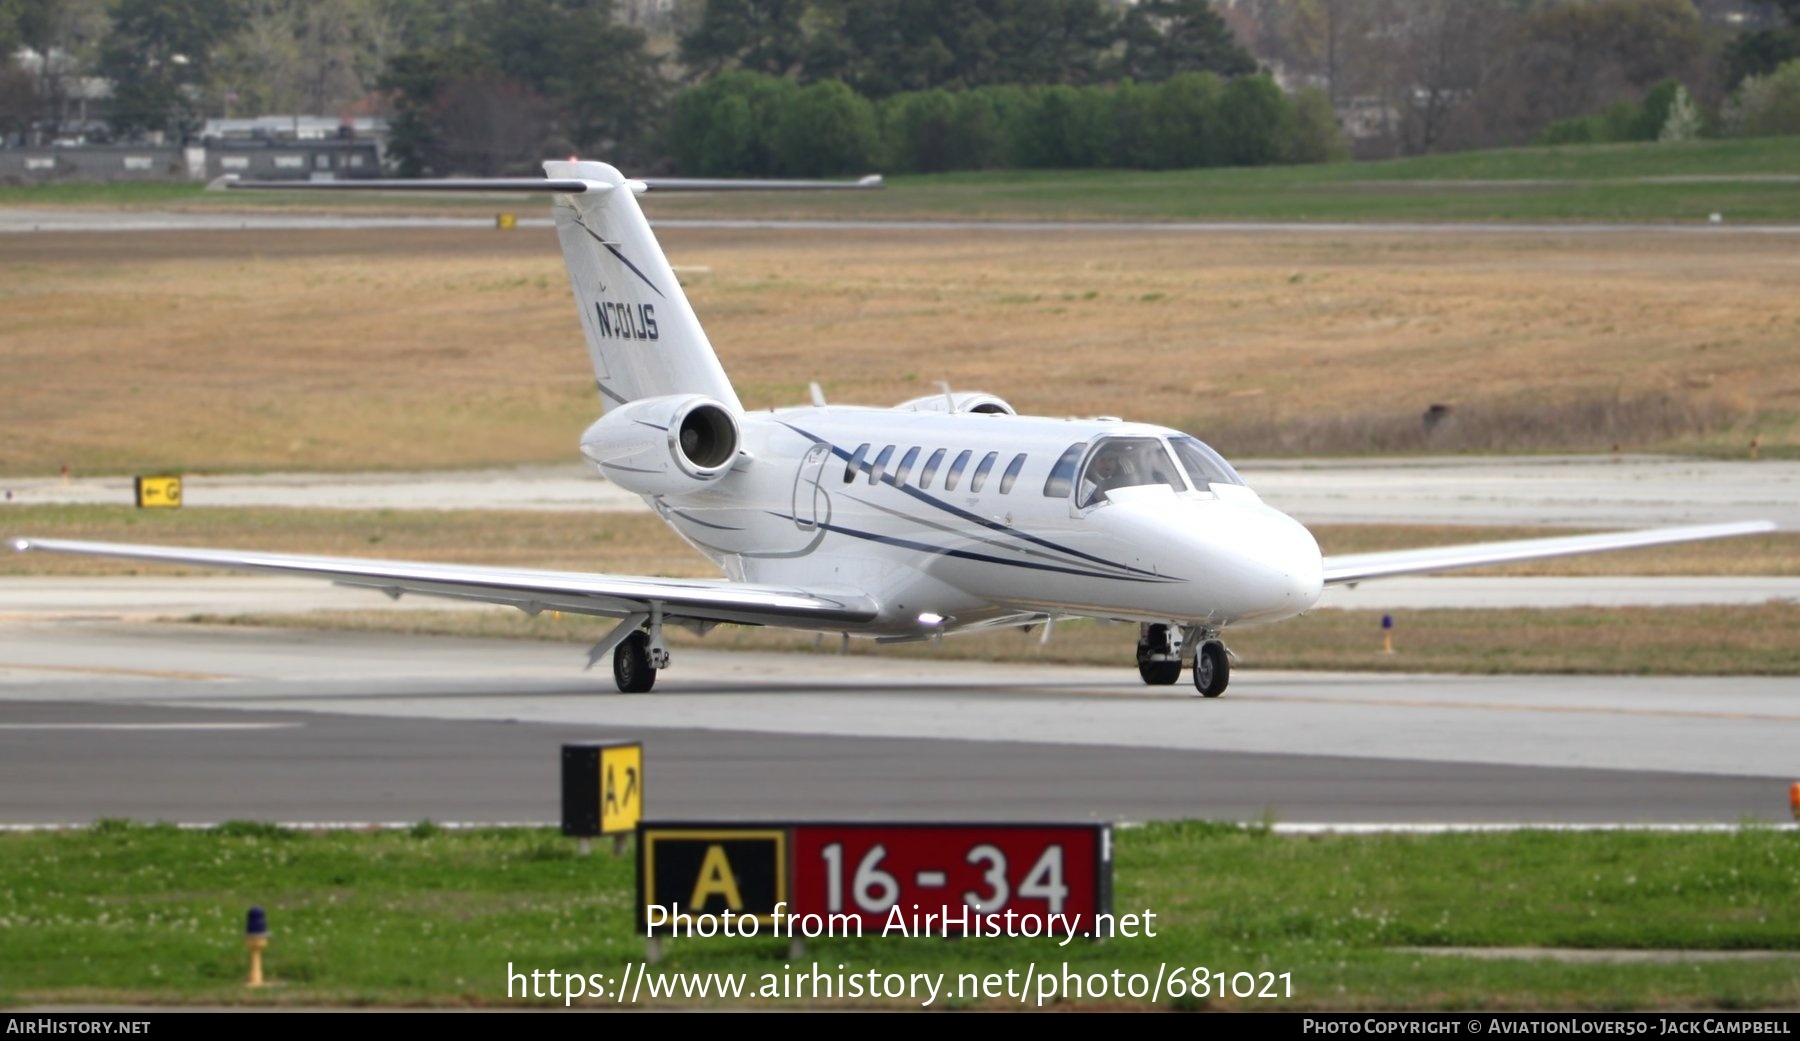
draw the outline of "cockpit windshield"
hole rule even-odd
[[[1160,439],[1152,437],[1114,437],[1103,439],[1090,455],[1077,484],[1076,503],[1081,509],[1107,501],[1107,493],[1117,488],[1164,484],[1178,492],[1187,490],[1178,471]]]
[[[1178,436],[1170,439],[1175,451],[1195,488],[1203,490],[1212,484],[1244,485],[1244,481],[1223,457],[1202,442],[1190,436]]]

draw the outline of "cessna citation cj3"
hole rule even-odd
[[[636,201],[642,191],[692,188],[800,186],[789,182],[631,181],[606,163],[546,162],[546,179],[324,183],[313,187],[540,192],[554,194],[554,217],[602,400],[602,416],[581,436],[580,451],[607,479],[637,494],[727,577],[706,581],[37,539],[18,540],[16,548],[311,576],[400,596],[411,593],[621,619],[589,653],[589,667],[610,654],[620,691],[646,692],[671,658],[664,634],[671,625],[703,633],[722,623],[772,626],[900,641],[1077,616],[1138,622],[1137,663],[1145,684],[1174,684],[1188,667],[1199,695],[1214,697],[1225,691],[1231,665],[1222,637],[1231,627],[1289,619],[1315,606],[1325,586],[1398,575],[1773,530],[1768,522],[1725,524],[1324,558],[1308,529],[1262,501],[1218,453],[1182,431],[1114,420],[1025,417],[989,393],[943,393],[884,409],[823,405],[748,413],[741,404]]]

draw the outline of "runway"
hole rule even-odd
[[[1268,502],[1308,523],[1389,523],[1405,517],[1410,523],[1634,528],[1757,519],[1773,520],[1786,530],[1800,529],[1800,462],[1788,460],[1725,460],[1653,455],[1578,455],[1570,456],[1469,456],[1368,459],[1250,461],[1240,468],[1253,488]]]
[[[1186,687],[1145,689],[1130,670],[683,651],[651,696],[616,695],[604,675],[580,672],[580,650],[557,644],[66,620],[13,620],[0,625],[0,823],[77,822],[112,816],[162,820],[555,820],[557,746],[566,741],[636,737],[647,743],[649,811],[666,817],[781,818],[1213,819],[1349,822],[1725,822],[1785,819],[1787,785],[1800,770],[1800,709],[1791,679],[1392,676],[1241,671],[1224,699],[1194,699]]]

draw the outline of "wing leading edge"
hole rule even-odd
[[[860,592],[807,590],[729,582],[485,567],[66,540],[20,538],[13,542],[14,549],[109,557],[157,563],[217,567],[326,579],[342,585],[379,590],[393,597],[408,593],[513,606],[532,614],[545,610],[613,617],[631,617],[657,606],[665,618],[802,628],[821,628],[872,621],[879,611],[875,601]]]
[[[1324,559],[1324,584],[1329,585],[1354,583],[1370,579],[1492,565],[1563,556],[1770,532],[1778,527],[1769,520],[1653,529],[1637,531],[1508,541],[1335,556]]]

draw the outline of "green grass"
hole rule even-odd
[[[1293,998],[1279,1001],[1183,1001],[1187,1007],[1338,1008],[1787,1008],[1800,1001],[1800,973],[1792,959],[1597,965],[1420,955],[1400,948],[1468,946],[1800,951],[1800,834],[1759,829],[1717,834],[1556,833],[1298,838],[1230,826],[1186,822],[1117,832],[1115,911],[1156,913],[1157,936],[1092,944],[1015,939],[943,940],[883,938],[813,940],[803,962],[866,972],[1023,972],[1029,964],[1087,972],[1155,971],[1158,965],[1292,973]],[[615,976],[644,950],[634,933],[632,863],[600,854],[585,859],[551,829],[300,834],[251,823],[202,832],[110,822],[79,832],[0,835],[0,991],[10,1003],[531,1005],[549,1003],[506,998],[506,966]],[[789,963],[784,943],[765,940],[672,940],[660,971],[778,973]],[[265,963],[274,988],[246,991],[241,931],[246,907],[265,906],[273,935]]]
[[[0,185],[0,206],[125,206],[138,207],[201,202],[208,197],[203,185],[187,182],[123,182],[119,183],[66,182],[32,185]]]
[[[1730,221],[1800,221],[1800,185],[1789,180],[1800,167],[1800,136],[1687,142],[1520,148],[1328,165],[1164,171],[998,171],[890,178],[886,191],[803,196],[727,195],[652,197],[648,206],[656,216],[780,216],[1262,220],[1595,221],[1699,222],[1718,211]],[[191,206],[207,208],[338,207],[421,210],[466,209],[485,214],[500,209],[527,211],[531,206],[490,197],[461,199],[268,193],[206,193],[194,185],[132,184],[0,188],[0,205]]]

